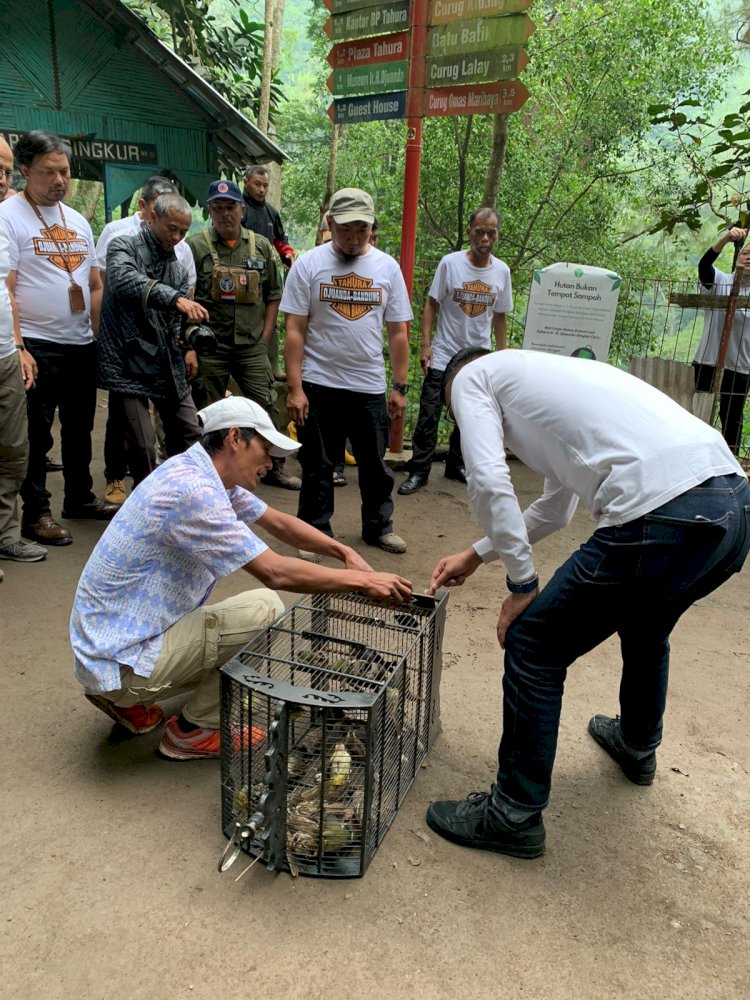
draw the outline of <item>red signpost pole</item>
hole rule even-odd
[[[425,79],[425,61],[427,45],[427,24],[428,0],[412,0],[409,88],[407,99],[407,139],[406,144],[400,258],[400,265],[410,298],[412,293],[416,250],[416,237],[422,142],[422,98]],[[400,453],[403,449],[403,418],[391,422],[389,447],[391,452]]]

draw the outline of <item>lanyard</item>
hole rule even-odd
[[[32,208],[44,228],[48,230],[50,236],[57,248],[69,277],[72,286],[79,287],[73,275],[73,269],[70,262],[70,255],[64,252],[58,240],[52,233],[38,206],[29,195],[28,191],[24,191],[23,195],[25,199]],[[67,226],[63,211],[62,204],[58,202],[58,206],[63,226],[67,231]]]

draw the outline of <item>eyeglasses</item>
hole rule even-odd
[[[11,178],[13,174],[13,170],[11,169],[4,168],[0,167],[0,173],[8,178]]]

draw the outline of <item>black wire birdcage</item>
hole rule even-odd
[[[404,799],[439,728],[439,689],[442,641],[448,592],[442,590],[436,597],[418,596],[399,608],[385,608],[359,595],[316,595],[297,602],[222,668],[222,823],[230,842],[220,867],[227,868],[242,850],[264,862],[269,869],[323,877],[350,877],[363,875]]]

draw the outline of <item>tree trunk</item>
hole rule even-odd
[[[96,181],[81,182],[81,187],[85,189],[78,192],[84,196],[81,200],[79,209],[90,224],[95,215],[98,203],[103,190],[103,186],[102,182]]]
[[[266,122],[266,127],[262,129],[260,114],[258,126],[272,138],[276,130],[269,120],[270,116],[270,90],[273,71],[279,67],[280,59],[280,52],[285,6],[285,0],[270,0],[272,6],[270,37],[270,57],[267,59],[267,43],[269,26],[267,11],[270,1],[266,0],[266,34],[264,38],[264,70],[262,79],[261,110],[265,114]],[[273,161],[268,164],[269,174],[269,190],[267,196],[269,203],[280,209],[281,205],[281,168],[279,164]],[[266,66],[268,62],[269,68],[266,81]]]
[[[273,70],[278,69],[280,65],[280,50],[283,28],[286,0],[276,0],[274,10],[271,55],[271,64]]]
[[[260,99],[257,126],[264,135],[268,133],[270,102],[270,91],[272,75],[272,58],[275,4],[273,0],[265,0],[265,15],[263,61]]]
[[[318,229],[318,233],[316,233],[316,245],[319,241],[319,231],[328,209],[331,198],[335,190],[335,181],[337,162],[338,149],[343,126],[339,125],[332,125],[332,134],[331,143],[326,181],[326,185],[320,205],[320,219]]]
[[[487,171],[482,201],[482,206],[495,209],[503,170],[508,138],[508,114],[498,114],[494,119],[491,151]]]

